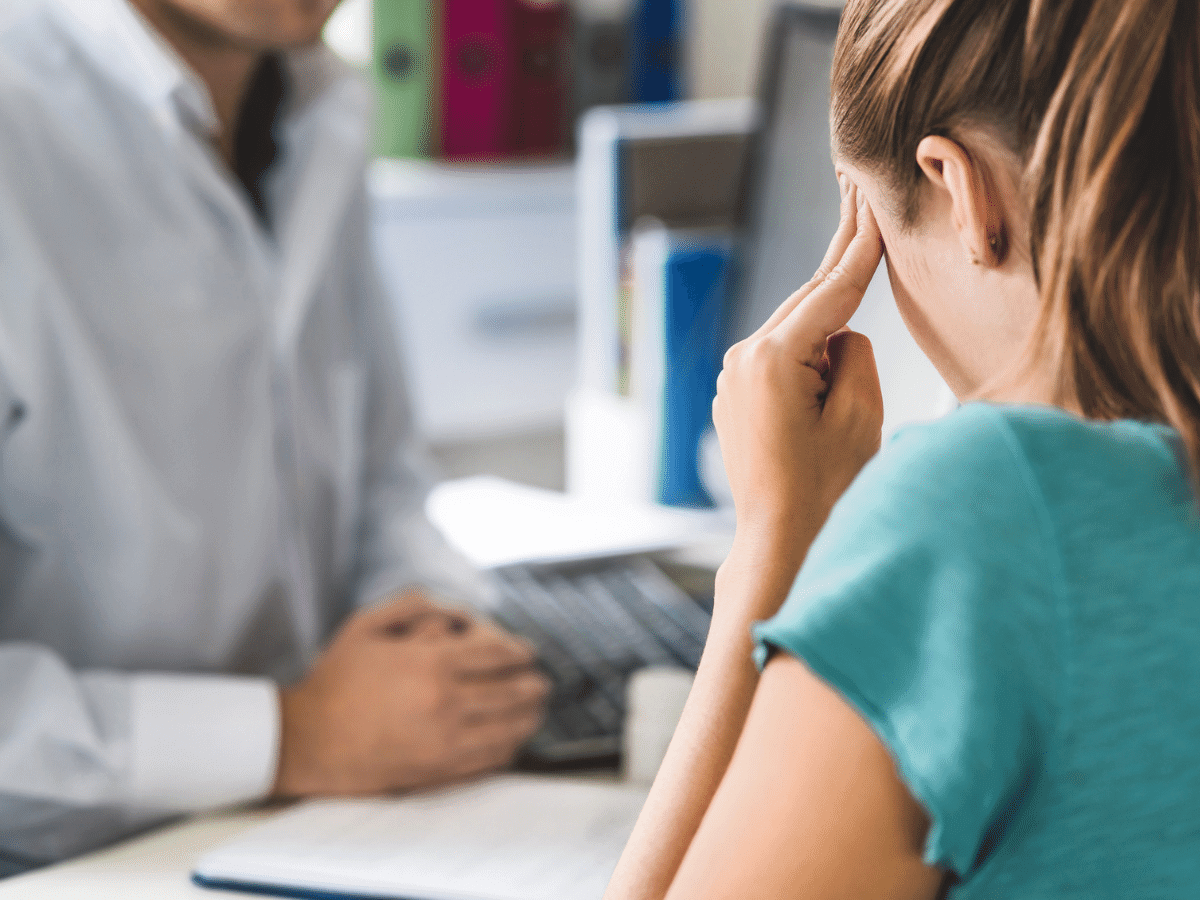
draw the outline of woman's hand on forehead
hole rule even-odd
[[[869,340],[846,329],[882,259],[883,241],[866,196],[845,176],[840,177],[843,197],[841,221],[820,268],[809,283],[786,300],[754,335],[731,348],[725,359],[713,412],[738,513],[738,537],[756,545],[756,552],[777,552],[782,543],[804,552],[836,501],[879,447],[882,425],[882,398]]]
[[[779,336],[785,340],[813,340],[812,346],[824,356],[826,339],[846,327],[857,308],[882,259],[883,243],[874,215],[863,192],[845,175],[839,175],[839,184],[842,194],[841,220],[820,267],[809,282],[780,305],[764,325],[752,336],[751,341],[785,329]]]

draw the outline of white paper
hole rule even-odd
[[[691,512],[650,505],[614,504],[573,498],[565,494],[530,488],[495,478],[481,477],[443,483],[432,492],[427,507],[428,514],[454,547],[479,568],[488,569],[516,563],[557,562],[652,551],[698,543],[733,531],[733,520],[728,512]]]
[[[200,878],[220,882],[410,900],[600,900],[645,800],[645,790],[611,783],[525,776],[503,776],[465,787],[402,798],[307,802],[204,857],[195,871]]]

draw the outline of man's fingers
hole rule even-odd
[[[491,715],[477,715],[462,722],[457,731],[456,750],[453,759],[449,761],[442,780],[455,780],[470,777],[501,768],[513,760],[517,752],[541,727],[544,721],[544,709],[540,699],[533,702]]]
[[[821,265],[810,281],[781,304],[763,326],[755,333],[754,337],[761,337],[774,329],[832,273],[845,254],[857,232],[857,204],[858,188],[847,181],[848,188],[843,192],[839,226],[831,242]]]
[[[532,644],[487,623],[475,622],[466,632],[453,638],[449,661],[452,674],[460,678],[493,677],[498,673],[530,666],[536,659],[536,651]]]
[[[514,750],[535,734],[544,722],[544,710],[538,705],[506,716],[482,719],[464,726],[462,730],[464,748],[510,747]]]
[[[527,670],[502,679],[473,682],[462,686],[460,703],[464,720],[471,723],[476,723],[491,719],[511,717],[535,710],[544,702],[550,691],[550,684],[544,676],[534,670]]]
[[[542,726],[543,718],[540,710],[530,710],[516,716],[501,720],[490,720],[467,726],[462,732],[461,750],[451,765],[447,774],[451,779],[468,777],[501,768],[511,762],[519,749]]]
[[[856,232],[838,264],[830,273],[802,302],[797,304],[769,335],[793,348],[807,364],[817,367],[825,354],[827,338],[846,326],[857,309],[882,259],[883,242],[872,212],[861,192],[854,191],[858,199]]]

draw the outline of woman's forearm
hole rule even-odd
[[[880,446],[883,410],[881,392],[868,340],[844,330],[882,258],[884,243],[866,198],[845,176],[839,176],[843,197],[841,225],[815,278],[786,301],[760,330],[727,352],[712,413],[739,521],[734,549],[719,574],[713,626],[693,691],[637,826],[610,884],[606,900],[660,900],[666,895],[726,773],[742,733],[759,678],[752,661],[751,624],[775,614],[788,593],[805,554],[837,499]]]
[[[609,885],[605,900],[661,900],[666,894],[732,758],[759,679],[753,662],[751,631],[753,623],[773,614],[784,599],[798,570],[804,546],[757,552],[735,550],[718,575],[716,611],[705,652],[683,715],[634,832]]]

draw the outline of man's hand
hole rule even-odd
[[[548,683],[533,667],[535,652],[528,643],[486,623],[436,607],[422,595],[411,592],[377,608],[361,612],[344,627],[302,683],[281,692],[282,740],[274,792],[275,796],[358,795],[418,788],[460,780],[510,763],[519,747],[540,727]]]

